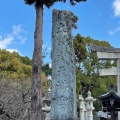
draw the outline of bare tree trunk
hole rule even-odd
[[[42,33],[43,17],[43,5],[38,5],[40,6],[36,6],[36,23],[34,37],[34,46],[33,61],[32,68],[33,66],[32,82],[31,100],[31,111],[30,120],[42,120],[42,111],[41,113],[42,103],[41,99],[42,97],[42,86],[41,81],[42,65]]]

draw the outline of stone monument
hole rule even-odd
[[[76,120],[77,116],[76,115],[76,81],[75,64],[74,51],[72,39],[72,29],[73,21],[72,17],[73,15],[71,12],[67,11],[63,11],[53,10],[52,27],[52,89],[51,108],[51,120]]]

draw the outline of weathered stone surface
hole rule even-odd
[[[116,53],[104,52],[97,52],[98,59],[105,60],[112,60],[120,58],[120,53]]]
[[[79,115],[79,119],[82,120],[87,120],[87,114],[86,105],[85,107],[86,103],[84,100],[83,96],[81,95],[79,95],[79,110],[80,108]]]
[[[72,13],[68,11],[63,11],[53,10],[52,29],[52,92],[51,111],[51,120],[76,120],[76,84],[75,67],[74,50],[72,40],[72,20],[71,15]]]
[[[93,113],[94,107],[93,106],[93,102],[97,100],[95,99],[91,96],[91,92],[89,91],[88,90],[88,95],[85,99],[86,104],[87,116],[87,120],[93,120]]]
[[[90,47],[93,52],[111,52],[112,54],[112,52],[116,53],[120,53],[120,48],[116,48],[104,47],[99,46],[92,44],[91,43]]]
[[[99,69],[99,76],[111,76],[116,75],[116,77],[118,73],[118,69],[115,67],[113,68],[101,69]]]

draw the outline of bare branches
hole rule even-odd
[[[31,85],[26,85],[22,83],[15,82],[11,81],[13,82],[9,82],[6,80],[0,80],[0,120],[2,119],[3,120],[27,120],[29,119],[29,115],[30,101],[30,88],[29,86]]]

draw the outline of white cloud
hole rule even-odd
[[[0,48],[2,49],[6,49],[8,45],[10,45],[14,39],[14,37],[13,36],[8,34],[5,38],[2,39],[2,35],[0,38]]]
[[[119,26],[114,29],[109,31],[108,33],[109,35],[113,35],[118,32],[120,32],[120,26]]]
[[[22,25],[18,24],[20,25],[13,25],[12,28],[13,29],[12,33],[15,38],[16,39],[20,41],[20,44],[24,44],[27,39],[26,37],[22,35],[24,32],[22,28]]]
[[[22,25],[13,25],[12,27],[12,31],[6,35],[6,32],[5,35],[2,33],[0,33],[0,48],[3,49],[7,49],[10,47],[8,46],[16,43],[20,43],[21,44],[26,43],[24,42],[28,39],[24,36],[24,30],[22,29]],[[18,49],[11,49],[15,51]]]
[[[115,15],[115,16],[120,17],[120,0],[115,0],[113,3],[113,7]]]
[[[20,53],[21,52],[16,49],[7,49],[8,51],[12,53],[12,52],[16,52]]]
[[[11,32],[15,35],[17,35],[23,31],[20,24],[16,26],[14,25],[12,26],[13,32]]]

